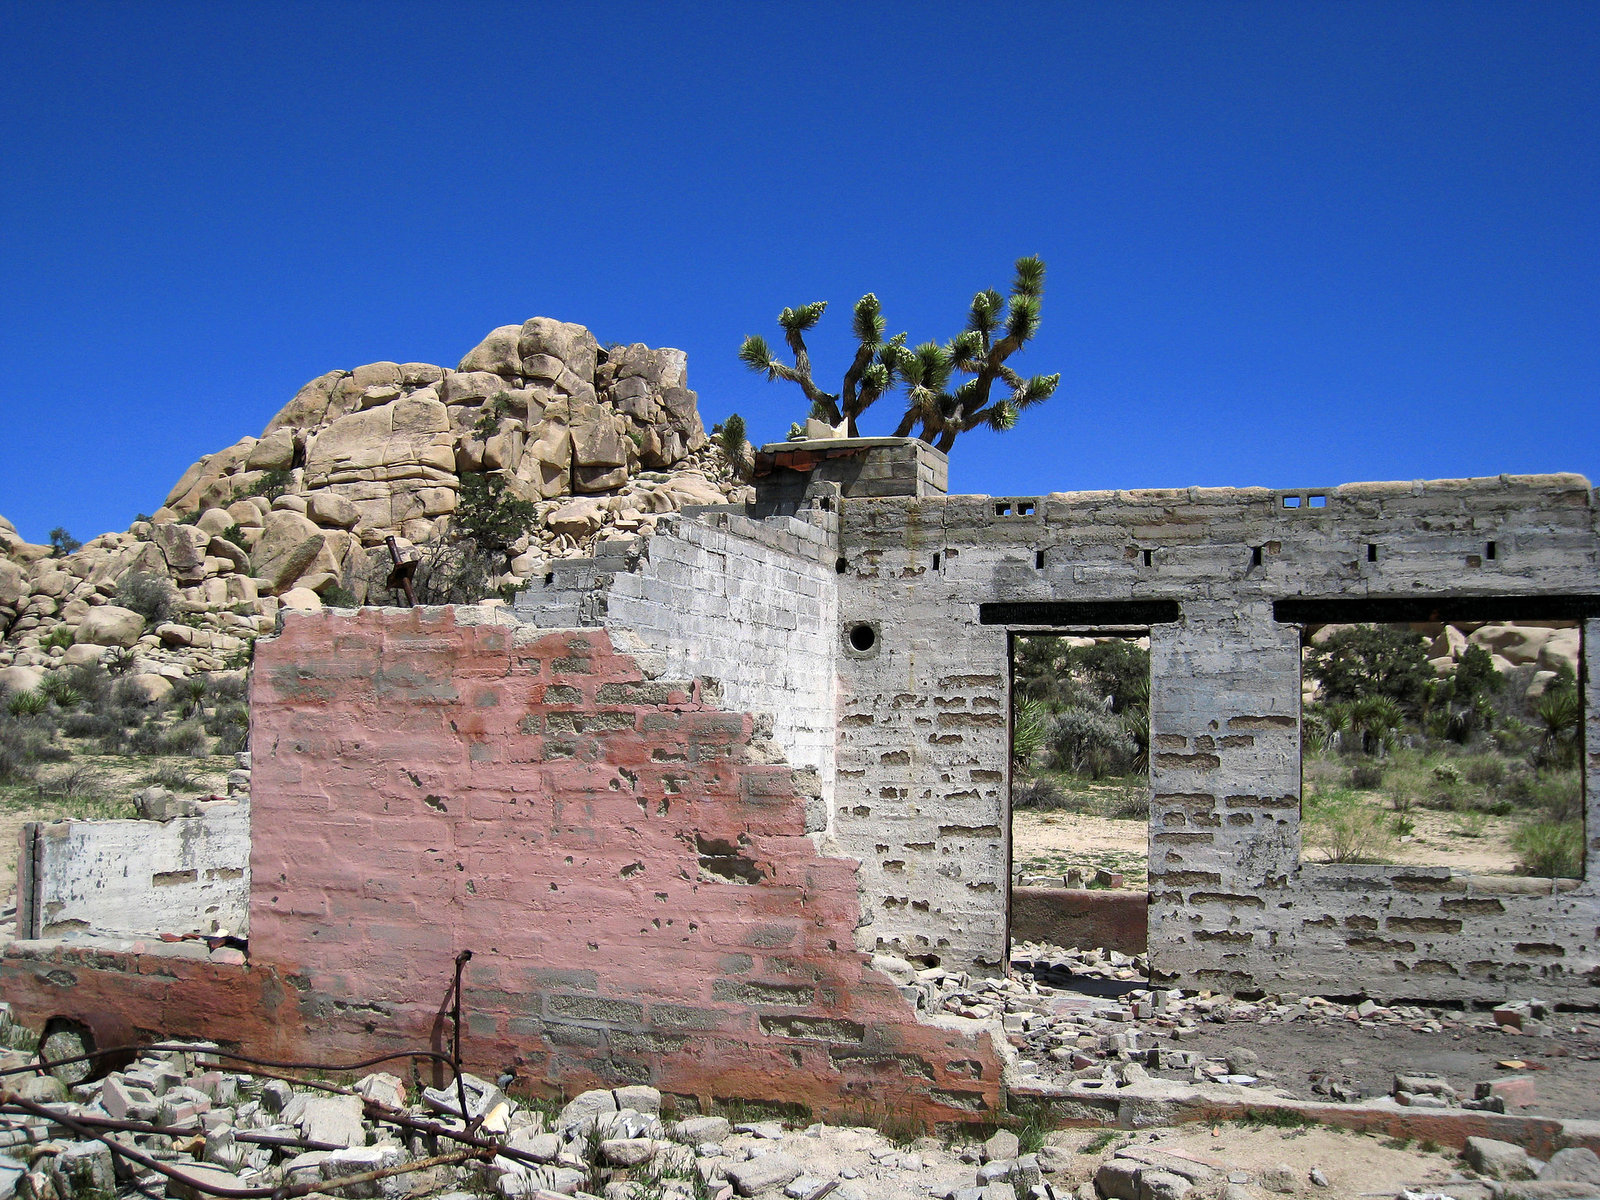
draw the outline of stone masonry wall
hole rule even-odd
[[[561,564],[548,581],[518,595],[516,614],[546,628],[597,623],[616,633],[631,632],[646,646],[665,655],[666,671],[681,678],[709,676],[718,680],[729,707],[772,717],[772,735],[792,764],[816,770],[824,797],[831,795],[834,777],[835,720],[834,669],[837,594],[831,514],[811,512],[816,523],[786,518],[757,522],[736,514],[712,511],[666,521],[660,533],[636,543],[638,548],[615,575],[597,573],[604,563]]]
[[[998,1099],[998,1059],[976,1021],[919,1025],[912,1004],[848,942],[860,918],[854,861],[820,855],[806,829],[807,804],[790,766],[755,760],[750,716],[712,709],[693,686],[649,679],[599,631],[542,631],[514,624],[467,624],[495,610],[417,610],[289,617],[282,635],[259,649],[253,695],[253,960],[295,965],[303,1011],[370,1025],[364,1041],[428,1038],[458,949],[473,949],[465,996],[471,1060],[551,1084],[647,1082],[685,1096],[781,1098],[836,1112],[853,1096],[943,1120],[985,1109]]]
[[[1162,975],[1207,987],[1495,999],[1534,979],[1543,993],[1588,1004],[1600,1000],[1597,874],[1578,882],[1489,880],[1405,867],[1336,867],[1299,862],[1299,626],[1275,617],[1276,600],[1417,600],[1531,603],[1600,594],[1596,498],[1579,476],[1350,485],[1323,490],[1207,489],[848,501],[840,505],[840,738],[835,811],[840,847],[862,859],[863,898],[872,919],[857,941],[941,956],[946,964],[992,969],[1004,958],[1006,911],[1008,629],[1104,626],[1128,602],[1174,602],[1176,618],[1152,626],[1151,961]],[[1587,792],[1591,861],[1600,845],[1600,768],[1591,619],[1584,641],[1588,703]],[[849,631],[861,624],[877,634],[869,651],[852,648]],[[1095,611],[1049,605],[1110,605]]]

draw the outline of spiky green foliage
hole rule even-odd
[[[754,465],[752,451],[746,435],[746,423],[738,413],[731,413],[726,419],[713,427],[710,435],[722,451],[734,474],[741,478],[749,478]]]
[[[1017,259],[1009,300],[993,288],[978,292],[971,301],[964,329],[941,349],[949,364],[946,379],[955,374],[971,375],[951,392],[943,384],[930,395],[927,382],[907,380],[908,408],[895,434],[905,437],[920,426],[919,436],[947,453],[961,433],[982,426],[1004,433],[1015,426],[1022,411],[1052,397],[1060,381],[1059,374],[1022,377],[1009,367],[1006,361],[1036,335],[1039,329],[1045,267],[1041,259],[1031,256]],[[991,398],[997,380],[1010,393]]]
[[[856,302],[852,316],[852,330],[858,345],[847,368],[838,393],[826,392],[815,383],[810,356],[802,335],[815,326],[827,307],[826,300],[783,310],[777,318],[795,362],[791,366],[778,359],[764,338],[753,334],[743,341],[738,355],[749,369],[766,375],[769,380],[782,378],[798,384],[810,405],[809,416],[835,426],[848,421],[847,432],[854,437],[857,417],[894,386],[905,351],[905,333],[884,341],[886,322],[877,297],[869,293]]]

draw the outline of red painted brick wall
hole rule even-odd
[[[847,1103],[910,1105],[930,1119],[952,1119],[998,1101],[998,1061],[989,1040],[917,1024],[911,1004],[851,946],[860,915],[853,860],[821,857],[804,831],[805,805],[788,767],[750,761],[751,718],[717,711],[679,686],[650,681],[600,633],[457,625],[450,610],[290,616],[280,637],[258,645],[253,697],[252,963],[279,963],[308,1020],[310,1042],[351,1052],[436,1037],[456,951],[475,952],[467,971],[468,1059],[487,1071],[515,1065],[525,1078],[554,1087],[646,1081],[683,1096],[781,1099],[836,1113]]]

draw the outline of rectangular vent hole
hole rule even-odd
[[[1284,508],[1299,508],[1301,504],[1301,498],[1297,495],[1287,495],[1283,497],[1282,502]]]
[[[936,571],[940,569],[941,560],[941,556],[939,552],[935,552],[932,556],[932,569]]]
[[[1042,549],[1035,552],[1035,560],[1034,564],[1036,569],[1042,570],[1045,565],[1045,553]]]
[[[1485,558],[1490,561],[1497,560],[1497,542],[1490,541],[1486,543]]]
[[[1375,544],[1367,544],[1367,562],[1374,563],[1378,562],[1378,546]]]
[[[1252,549],[1252,566],[1257,567],[1261,566],[1263,562],[1263,548],[1258,546]]]
[[[1153,558],[1153,552],[1147,549],[1142,552],[1143,565],[1146,567],[1152,566]]]
[[[1019,502],[1016,507],[1017,515],[1026,516],[1035,514],[1035,504],[1031,502]]]
[[[1309,497],[1309,507],[1316,508],[1326,507],[1327,499],[1326,495],[1314,494]]]
[[[1007,503],[997,503],[995,506],[995,512],[997,516],[1007,516],[1011,515],[1011,505]]]

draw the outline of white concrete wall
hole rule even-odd
[[[50,938],[74,935],[158,936],[164,933],[208,933],[220,928],[239,938],[248,935],[249,859],[250,836],[248,803],[222,801],[202,805],[201,815],[162,822],[144,820],[62,821],[24,825],[18,876],[18,933],[20,937]]]

